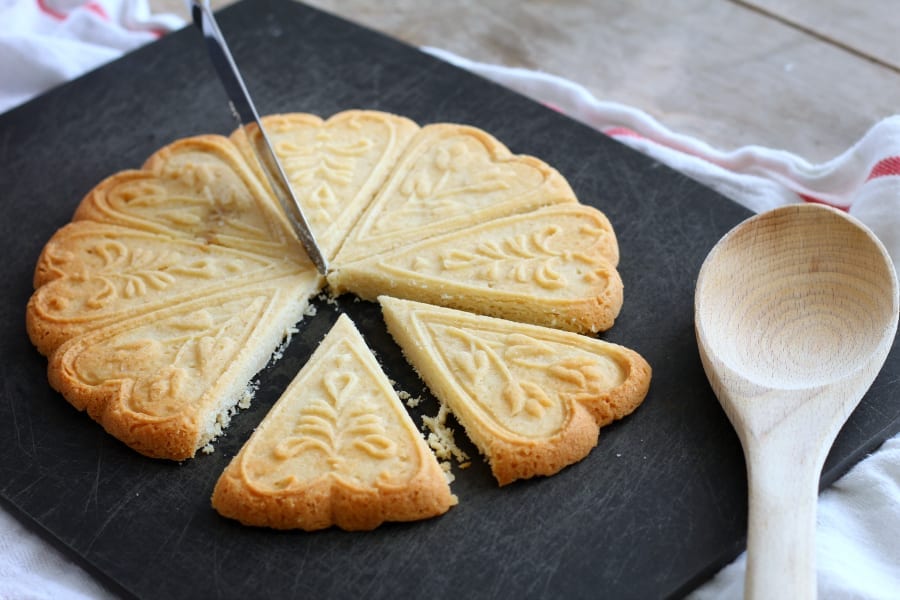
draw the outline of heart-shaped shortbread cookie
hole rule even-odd
[[[369,208],[349,234],[336,259],[336,265],[345,264],[432,236],[482,223],[495,218],[561,202],[576,202],[575,196],[565,179],[553,168],[533,157],[512,154],[502,143],[483,131],[472,127],[452,124],[434,124],[422,128],[413,138]]]
[[[272,115],[262,118],[263,125],[320,248],[326,257],[333,258],[347,232],[361,215],[385,180],[401,152],[419,128],[412,120],[382,112],[352,110],[336,114],[325,121],[315,115],[303,114]],[[231,136],[250,164],[259,172],[261,180],[265,181],[255,154],[241,130]],[[255,144],[259,141],[258,129],[250,128],[250,135]]]
[[[29,334],[43,354],[49,354],[65,340],[109,323],[119,321],[232,287],[308,272],[307,266],[206,243],[90,221],[76,221],[59,230],[45,247],[35,271],[36,292],[30,300],[27,323]]]
[[[443,473],[368,347],[348,317],[343,314],[220,478],[213,495],[213,506],[222,514],[252,525],[313,530],[335,525],[348,530],[372,529],[385,521],[415,520],[442,514],[455,502]]]
[[[382,296],[380,301],[388,328],[406,357],[439,400],[449,408],[490,463],[495,478],[502,485],[521,478],[554,474],[564,467],[584,458],[597,443],[599,428],[632,412],[644,400],[652,373],[646,362],[633,350],[573,333],[482,316],[436,306]]]
[[[618,248],[613,230],[605,216],[591,207],[567,203],[481,223],[466,229],[434,237],[352,263],[339,265],[329,274],[328,281],[334,293],[351,292],[373,302],[382,293],[483,314],[580,332],[593,332],[610,328],[622,305],[622,283],[617,270]]]
[[[304,304],[295,299],[306,297],[318,287],[318,278],[310,271],[185,302],[109,325],[70,339],[51,354],[49,369],[50,381],[76,408],[85,410],[111,434],[145,455],[179,460],[192,457],[197,450],[216,437],[227,424],[231,411],[247,392],[248,381],[268,362],[270,355],[286,334],[284,324],[299,321]]]
[[[247,165],[237,148],[225,137],[209,135],[180,140],[160,150],[147,160],[142,170],[121,172],[103,181],[87,195],[76,211],[74,220],[89,220],[244,250],[281,259],[287,255],[299,264],[308,260],[276,202]]]

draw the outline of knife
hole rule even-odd
[[[232,112],[238,122],[239,127],[243,129],[260,162],[279,201],[284,209],[289,221],[301,243],[319,272],[324,275],[327,270],[327,260],[319,247],[287,178],[283,168],[273,150],[272,145],[263,127],[252,100],[216,21],[208,0],[192,0],[192,12],[193,22],[203,34],[211,60],[227,94]],[[260,134],[255,140],[246,129],[246,125],[255,124]]]

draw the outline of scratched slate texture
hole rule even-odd
[[[246,528],[221,518],[210,508],[209,497],[218,475],[343,310],[353,318],[399,387],[427,399],[412,415],[435,414],[437,404],[399,354],[374,304],[343,298],[337,305],[318,303],[316,316],[303,321],[283,359],[261,372],[254,406],[237,416],[214,454],[177,464],[146,459],[127,449],[66,403],[45,381],[46,360],[30,346],[23,323],[33,267],[44,242],[70,217],[79,200],[94,185],[116,170],[136,167],[157,148],[179,137],[233,129],[226,101],[196,30],[181,30],[0,117],[0,187],[6,212],[0,224],[4,287],[0,291],[0,494],[3,505],[79,562],[118,595],[148,598],[342,597],[529,598],[663,597],[683,595],[742,551],[746,521],[744,466],[738,442],[704,378],[694,341],[692,312],[693,288],[702,259],[721,235],[749,214],[745,210],[692,181],[551,110],[384,37],[287,0],[243,2],[221,12],[220,22],[261,112],[304,111],[325,115],[356,106],[398,112],[424,123],[453,120],[484,127],[517,152],[540,156],[566,175],[581,200],[606,212],[619,235],[626,302],[616,326],[601,337],[639,350],[654,368],[654,380],[644,405],[624,421],[602,430],[598,446],[588,458],[553,477],[498,488],[481,460],[458,474],[453,487],[461,502],[443,517],[418,524],[388,524],[371,533],[279,532]],[[889,400],[898,393],[897,343],[886,367],[838,439],[822,480],[828,484],[900,427],[900,408]]]

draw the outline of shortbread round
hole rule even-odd
[[[179,140],[154,153],[140,170],[123,171],[104,180],[82,200],[72,220],[49,240],[35,268],[35,291],[25,312],[29,336],[40,352],[48,356],[50,382],[67,400],[129,446],[149,456],[182,461],[211,443],[251,395],[249,383],[304,314],[309,300],[325,285],[296,239],[245,136],[259,135],[252,128],[226,137],[208,135]],[[326,120],[307,114],[274,115],[263,119],[292,186],[333,268],[328,277],[333,293],[348,291],[372,300],[383,294],[587,334],[612,327],[622,303],[622,283],[617,270],[618,248],[612,226],[600,211],[580,204],[562,174],[537,158],[514,154],[488,133],[465,125],[433,124],[422,127],[406,118],[375,111],[345,111]]]

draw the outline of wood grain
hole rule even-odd
[[[793,0],[773,16],[742,3],[717,0],[687,0],[667,5],[664,11],[652,0],[611,3],[570,0],[555,2],[497,0],[423,3],[416,0],[390,0],[374,3],[357,0],[307,0],[309,4],[416,45],[437,46],[475,60],[541,70],[579,82],[599,98],[629,104],[645,110],[673,130],[698,137],[725,151],[748,143],[786,149],[815,162],[828,160],[847,149],[877,121],[895,112],[900,92],[900,73],[860,56],[867,53],[897,65],[897,41],[884,17],[886,0],[872,3],[853,3],[843,0],[808,3]],[[183,0],[151,0],[153,8],[185,14]],[[786,24],[778,15],[796,19],[822,35]],[[768,0],[749,1],[772,11],[783,4]],[[231,0],[213,0],[214,8],[230,4]]]
[[[892,261],[876,237],[856,221],[831,208],[811,204],[784,207],[752,217],[724,237],[706,259],[698,277],[695,300],[695,322],[701,358],[708,378],[744,447],[749,484],[748,555],[745,592],[747,599],[815,598],[815,516],[820,471],[837,434],[882,367],[893,342],[898,323],[898,284]]]
[[[755,9],[768,17],[780,20],[802,30],[821,37],[823,42],[839,46],[862,57],[893,68],[900,74],[900,39],[896,31],[896,3],[890,0],[870,0],[863,2],[852,0],[828,0],[824,2],[812,2],[800,0],[734,0],[741,4]]]

